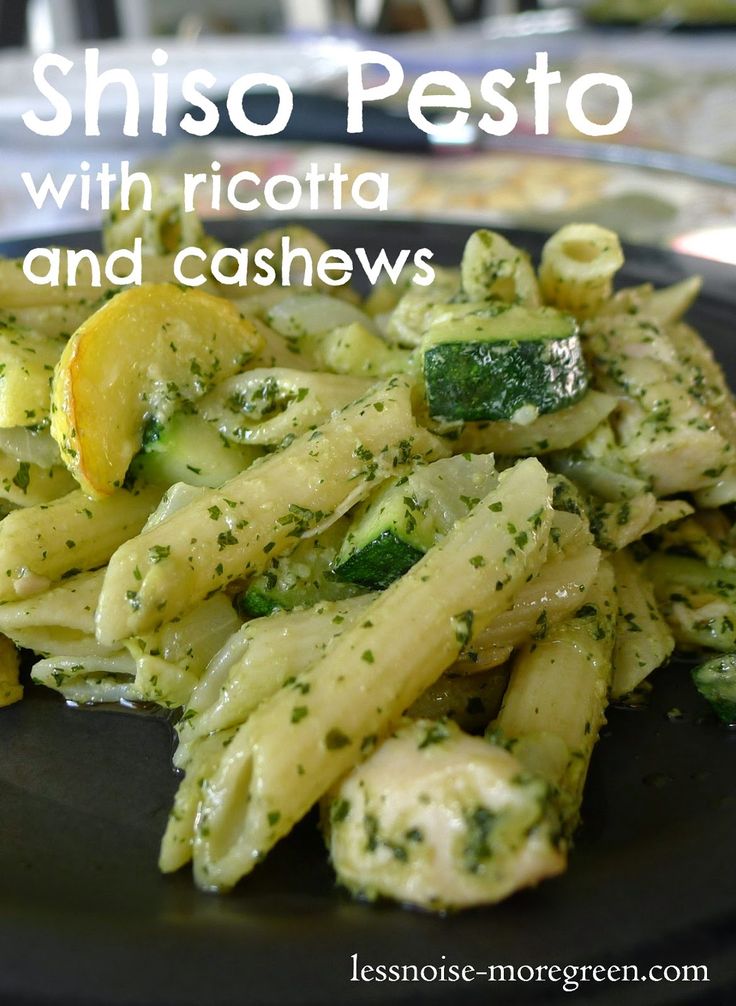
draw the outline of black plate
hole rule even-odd
[[[613,710],[592,764],[581,832],[567,874],[498,906],[443,919],[392,907],[354,904],[336,887],[313,821],[307,821],[229,896],[219,898],[195,892],[187,871],[165,879],[156,870],[158,844],[177,782],[170,767],[172,734],[166,721],[120,712],[73,710],[43,688],[28,688],[26,700],[0,715],[0,1002],[215,1005],[240,1004],[535,1002],[564,999],[559,984],[417,983],[352,983],[352,954],[363,964],[506,964],[637,963],[643,970],[656,963],[706,963],[710,969],[710,984],[584,984],[572,998],[577,1002],[721,1002],[736,985],[736,865],[736,735],[719,725],[690,685],[685,667],[674,665],[657,673],[653,699],[647,710]],[[730,269],[658,251],[630,248],[622,281],[668,283],[698,271],[706,277],[705,292],[691,315],[736,378],[734,273]],[[430,247],[443,263],[457,262],[469,229],[461,226],[339,220],[319,223],[316,228],[336,247]],[[227,242],[236,244],[255,229],[236,222],[215,228]],[[537,233],[511,233],[510,238],[537,254],[543,240]],[[4,250],[18,255],[30,245],[17,243]],[[92,244],[88,235],[75,235],[73,244]]]

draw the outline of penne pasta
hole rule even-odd
[[[653,586],[629,550],[625,549],[616,553],[612,560],[615,577],[618,610],[613,660],[612,697],[618,698],[633,691],[651,672],[665,663],[674,649],[674,637],[658,610]]]
[[[60,692],[67,702],[83,705],[103,703],[138,702],[141,698],[135,683],[135,663],[127,652],[119,651],[111,654],[92,654],[58,655],[37,661],[33,668],[32,677],[35,682]]]
[[[537,307],[541,305],[541,297],[536,275],[527,253],[513,246],[500,234],[486,230],[478,230],[473,233],[466,243],[461,264],[462,288],[470,301],[498,300],[508,304],[522,304],[528,307]]]
[[[248,622],[233,635],[212,659],[205,673],[194,689],[179,728],[180,743],[188,743],[196,738],[242,724],[261,703],[275,694],[289,680],[301,675],[324,654],[336,639],[355,624],[376,595],[367,594],[342,601],[322,602],[311,608],[289,612],[280,612]]]
[[[91,500],[78,489],[50,502],[15,511],[0,523],[0,600],[8,600],[46,590],[52,583],[104,565],[120,544],[139,532],[160,498],[160,491],[153,488],[133,491],[120,490],[103,500]]]
[[[0,498],[15,507],[28,508],[47,505],[73,490],[75,483],[65,468],[61,465],[43,466],[27,461],[19,461],[3,452],[0,456]]]
[[[287,447],[244,472],[218,490],[209,491],[157,527],[123,544],[110,560],[97,611],[97,635],[106,644],[154,629],[236,578],[260,573],[273,557],[285,551],[299,538],[328,526],[387,476],[400,473],[411,464],[445,453],[437,438],[418,427],[410,410],[410,386],[396,378],[383,387],[352,404],[312,432],[303,434]]]
[[[101,304],[101,299],[89,300],[83,298],[79,300],[69,300],[63,304],[53,304],[38,306],[18,307],[0,310],[0,329],[5,330],[16,328],[34,335],[54,340],[58,338],[66,340]]]
[[[508,688],[495,726],[498,738],[508,745],[519,760],[527,769],[555,786],[559,793],[560,824],[564,835],[568,840],[578,821],[583,788],[592,752],[600,730],[605,722],[605,712],[611,680],[616,615],[615,582],[611,564],[607,561],[601,565],[596,582],[583,608],[571,619],[556,626],[541,639],[530,643],[520,652],[514,663]]]
[[[229,598],[221,593],[217,593],[192,610],[169,622],[153,634],[133,637],[125,642],[125,647],[136,662],[135,687],[140,698],[170,708],[180,707],[186,704],[204,669],[225,642],[240,627],[240,621]]]
[[[693,276],[667,287],[656,289],[649,283],[633,288],[625,288],[618,291],[599,307],[596,313],[600,316],[621,315],[636,315],[660,325],[672,325],[680,320],[696,299],[702,287],[701,277]]]
[[[415,363],[412,353],[405,349],[387,344],[383,339],[357,321],[346,326],[336,328],[331,332],[323,336],[314,350],[319,363],[331,372],[359,377],[384,378],[396,373],[411,373]]]
[[[580,224],[572,223],[561,228],[544,245],[539,273],[540,285],[545,302],[561,309],[570,311],[580,318],[587,318],[594,314],[611,295],[613,288],[613,277],[623,264],[623,255],[618,237],[614,232],[594,224]]]
[[[733,463],[734,445],[719,432],[701,395],[692,391],[690,376],[667,333],[650,322],[638,318],[597,318],[588,324],[586,339],[600,386],[608,393],[626,395],[615,421],[622,456],[642,476],[649,481],[654,491],[663,496],[700,489],[712,484],[725,467]]]
[[[4,631],[18,646],[27,648],[44,655],[62,653],[70,657],[110,655],[112,650],[97,643],[94,634],[94,614],[102,582],[103,570],[71,577],[48,590],[19,600],[0,604],[0,631]]]
[[[214,423],[224,437],[237,443],[276,445],[312,429],[332,414],[366,393],[372,383],[358,378],[277,368],[256,368],[223,381],[199,402],[199,410],[204,418]]]
[[[54,368],[59,359],[67,340],[61,336],[45,336],[13,326],[0,327],[0,427],[35,427],[48,421],[50,404],[49,388]]]
[[[516,456],[541,456],[553,451],[569,448],[594,431],[617,407],[619,399],[590,389],[581,400],[565,409],[539,416],[527,425],[509,422],[466,423],[454,444],[455,451],[484,452]]]
[[[315,666],[257,709],[227,747],[217,771],[209,778],[197,817],[193,849],[195,879],[202,888],[227,888],[245,874],[374,743],[388,732],[408,706],[454,661],[462,647],[512,600],[528,575],[534,572],[544,556],[551,512],[546,476],[539,463],[531,459],[502,474],[498,488],[478,503],[469,516],[457,522],[446,538],[370,605],[358,625],[347,631]]]
[[[693,673],[695,684],[723,721],[736,711],[736,401],[708,346],[683,318],[701,287],[696,277],[659,290],[648,283],[612,292],[623,257],[617,235],[595,224],[569,224],[548,238],[539,268],[501,234],[479,229],[468,238],[459,268],[438,268],[429,286],[417,267],[391,270],[366,299],[309,275],[326,242],[303,227],[275,228],[236,250],[221,248],[170,187],[156,184],[152,210],[114,206],[104,227],[105,255],[79,254],[78,285],[31,284],[15,260],[0,263],[0,707],[20,700],[19,648],[36,654],[30,678],[70,704],[117,703],[163,707],[178,736],[173,765],[183,773],[162,843],[158,866],[168,873],[192,861],[195,883],[205,890],[227,890],[249,873],[316,803],[339,882],[363,898],[386,896],[433,911],[494,902],[565,869],[586,777],[609,699],[628,696],[675,651],[720,653]],[[288,286],[241,286],[239,279],[262,249],[277,272],[289,242],[299,246]],[[174,255],[191,244],[200,249],[188,262],[207,282],[191,291],[172,284]],[[107,273],[141,253],[145,284],[120,293]]]

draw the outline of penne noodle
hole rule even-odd
[[[171,184],[153,182],[153,206],[114,204],[103,227],[104,255],[50,250],[63,282],[31,283],[18,260],[0,259],[0,705],[21,700],[20,649],[36,654],[30,678],[70,704],[119,703],[162,708],[177,734],[174,767],[183,772],[159,852],[164,873],[192,863],[194,882],[204,890],[226,891],[248,874],[317,804],[336,877],[360,898],[386,897],[435,912],[490,903],[564,870],[608,699],[629,696],[676,651],[718,653],[693,672],[694,683],[724,722],[736,716],[736,401],[707,343],[683,319],[701,288],[697,276],[657,290],[650,282],[613,292],[623,255],[617,234],[595,224],[568,223],[544,243],[540,267],[502,235],[482,228],[468,236],[459,268],[430,267],[421,255],[375,262],[383,277],[364,301],[349,286],[332,287],[315,260],[331,251],[321,237],[300,226],[273,229],[232,250],[210,237]],[[121,293],[111,270],[125,272],[140,258],[144,283]],[[175,256],[183,249],[185,275],[206,280],[194,291],[173,276]],[[264,285],[250,273],[284,266],[286,286]]]
[[[46,467],[27,461],[19,461],[3,452],[0,456],[0,498],[5,500],[14,507],[29,508],[45,506],[62,497],[74,489],[75,482],[66,469],[59,464]]]
[[[629,550],[618,551],[612,558],[615,577],[618,610],[613,661],[612,697],[618,698],[633,691],[654,670],[664,664],[674,649],[674,639],[672,633],[658,610],[653,586]]]
[[[283,368],[252,369],[223,381],[199,402],[199,410],[204,418],[216,424],[221,434],[233,442],[266,445],[278,445],[288,437],[292,438],[312,429],[335,412],[368,392],[372,382],[354,377],[300,371]]]
[[[623,255],[618,237],[615,233],[597,225],[572,223],[563,227],[550,237],[544,245],[539,273],[540,285],[545,302],[563,310],[568,310],[582,319],[594,314],[611,295],[613,287],[613,277],[623,264]]]
[[[551,510],[546,475],[537,461],[531,459],[502,474],[498,486],[449,532],[446,538],[364,610],[365,618],[345,633],[315,666],[257,709],[226,748],[217,771],[209,778],[197,817],[193,849],[195,880],[204,888],[228,888],[254,865],[348,769],[368,753],[374,743],[394,726],[403,712],[456,658],[462,647],[513,599],[516,592],[542,561],[548,537]]]
[[[259,573],[273,557],[288,550],[299,538],[328,526],[390,474],[399,474],[411,464],[445,453],[439,440],[417,426],[410,409],[410,385],[401,379],[396,379],[347,407],[312,432],[301,435],[287,447],[256,464],[217,490],[208,491],[164,522],[122,545],[110,560],[97,611],[97,636],[108,644],[156,628],[236,578]]]
[[[596,429],[617,407],[618,398],[590,389],[580,401],[564,409],[540,416],[527,426],[509,422],[466,423],[453,446],[457,452],[468,451],[474,453],[490,452],[502,455],[523,456],[540,456],[553,451],[571,447]]]
[[[287,681],[303,673],[324,654],[336,639],[355,624],[375,595],[368,594],[342,601],[322,602],[311,608],[289,612],[280,612],[248,622],[226,642],[222,650],[214,655],[205,673],[193,691],[179,729],[180,743],[186,743],[199,737],[242,724],[261,703],[276,693]]]
[[[121,544],[140,531],[149,515],[160,499],[160,491],[153,489],[131,491],[119,490],[103,500],[91,500],[78,489],[48,503],[29,507],[10,514],[0,524],[0,600],[8,600],[44,591],[54,582],[103,565]]]
[[[510,304],[522,304],[528,307],[538,307],[542,303],[536,275],[528,254],[512,245],[500,234],[486,230],[476,230],[466,242],[461,265],[462,288],[470,301],[497,300]]]

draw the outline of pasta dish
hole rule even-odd
[[[578,822],[587,770],[610,700],[631,697],[674,652],[703,653],[692,680],[722,720],[736,720],[736,549],[731,505],[736,502],[736,414],[733,397],[708,346],[683,317],[700,290],[697,277],[660,290],[649,284],[613,290],[623,256],[616,234],[593,224],[570,224],[548,238],[538,266],[500,234],[481,229],[470,235],[458,267],[436,267],[432,285],[418,285],[409,266],[396,282],[380,281],[367,297],[322,283],[243,290],[209,279],[193,290],[170,281],[171,258],[180,247],[197,241],[206,264],[219,245],[165,200],[156,214],[112,211],[103,232],[106,254],[143,240],[145,283],[122,291],[33,286],[13,261],[0,261],[0,501],[0,706],[22,698],[19,650],[32,651],[31,682],[56,690],[68,703],[154,704],[172,710],[178,742],[173,761],[182,775],[159,855],[164,873],[190,865],[199,888],[227,892],[315,807],[338,881],[355,894],[439,911],[495,902],[564,870]],[[320,252],[319,236],[293,228],[259,236],[251,245],[278,248],[285,233]]]

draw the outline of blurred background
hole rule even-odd
[[[60,178],[88,163],[93,174],[105,160],[114,168],[125,157],[134,165],[176,179],[185,171],[207,171],[215,160],[224,179],[245,167],[266,178],[279,173],[303,177],[312,162],[329,171],[337,160],[351,178],[363,171],[391,172],[390,211],[382,216],[452,220],[499,227],[515,225],[548,230],[570,220],[592,220],[617,229],[630,242],[662,245],[736,265],[736,0],[537,0],[96,0],[0,0],[0,147],[4,163],[0,181],[0,240],[98,226],[95,198],[88,212],[70,198],[64,207],[35,208],[19,176],[28,170],[38,182],[48,170]],[[226,129],[196,140],[175,129],[185,105],[178,90],[184,74],[199,66],[216,74],[222,99],[230,83],[245,72],[264,71],[284,76],[298,97],[289,129],[276,138],[247,139]],[[509,95],[519,109],[519,124],[509,136],[494,138],[471,128],[436,144],[405,120],[408,89],[419,74],[438,69],[457,71],[474,94],[475,122],[485,109],[478,90],[483,73],[501,66],[518,78]],[[563,106],[566,88],[577,76],[605,71],[625,77],[634,95],[634,110],[626,129],[616,136],[591,140],[573,131]],[[367,119],[363,135],[350,137],[345,131],[346,55],[357,49],[379,49],[400,59],[406,74],[403,91]],[[112,86],[105,95],[99,138],[84,137],[82,118],[84,81],[80,66],[84,47],[99,44],[102,66],[126,67],[141,84],[141,136],[122,137],[124,89]],[[22,125],[21,114],[32,107],[45,117],[50,110],[32,82],[34,56],[47,51],[60,52],[76,62],[63,87],[76,117],[65,137],[38,138]],[[549,136],[535,136],[533,93],[524,78],[540,49],[549,52],[550,68],[562,72],[562,86],[553,87]],[[169,53],[171,127],[166,138],[150,134],[151,52],[158,45]],[[608,116],[593,92],[585,106],[591,118]],[[201,212],[213,216],[207,192],[201,189]],[[340,213],[359,215],[363,211],[346,201]],[[320,212],[335,212],[326,189]],[[310,212],[306,200],[289,217]]]

